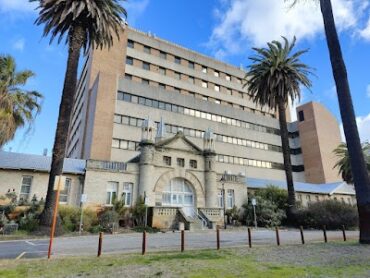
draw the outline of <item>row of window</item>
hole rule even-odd
[[[208,81],[195,78],[196,77],[186,75],[182,73],[178,72],[173,73],[175,79],[185,81],[191,84],[200,84],[204,88],[208,89],[212,89],[216,92],[222,92],[228,95],[236,96],[240,98],[244,98],[245,93],[238,91],[232,90],[232,89],[215,84],[211,85]],[[263,115],[267,115],[274,118],[276,117],[274,113],[263,112],[259,110],[236,104],[226,102],[229,105],[239,107],[243,110],[248,111],[255,113],[259,113]],[[164,90],[168,87],[176,92],[181,93],[183,90],[179,88],[170,86],[163,83],[158,83],[158,87]],[[150,71],[153,66],[152,64],[142,61],[142,69]],[[159,74],[166,76],[168,71],[168,69],[159,66],[158,70]],[[130,65],[134,65],[134,58],[128,56],[126,59],[126,64]],[[139,77],[136,77],[136,79],[141,79],[141,83],[146,85],[150,85],[150,81],[147,79]],[[193,96],[198,95],[204,100],[208,101],[208,97],[192,92],[188,92],[188,94]],[[133,76],[129,74],[125,74],[125,79],[132,80]],[[215,103],[221,104],[221,100],[219,99],[215,99]],[[224,104],[226,103],[222,102]]]
[[[314,202],[312,201],[318,202],[326,199],[324,198],[326,197],[318,195],[314,195],[314,200],[310,194],[306,194],[305,196],[306,202]],[[343,204],[347,203],[348,204],[352,204],[352,200],[351,197],[347,197],[346,199],[347,199],[346,201],[344,197],[341,197],[340,200]],[[303,199],[303,194],[296,194],[297,196],[296,195],[297,200],[301,201],[302,203]],[[338,201],[339,201],[337,197],[334,197],[333,200]]]
[[[160,109],[191,116],[225,124],[244,128],[254,130],[260,132],[269,133],[279,135],[280,133],[279,129],[272,128],[239,120],[238,120],[223,116],[192,109],[156,100],[142,97],[123,92],[118,92],[117,96],[118,100],[122,100],[128,102],[137,103],[141,105],[149,106],[155,108]]]
[[[117,139],[113,138],[112,141],[112,148],[122,149],[127,150],[135,151],[138,150],[139,144],[139,142],[130,141],[121,139]]]
[[[280,146],[272,145],[244,139],[223,135],[219,134],[215,134],[216,136],[216,140],[220,142],[226,143],[264,150],[269,150],[278,152],[282,151]],[[185,136],[200,138],[204,138],[204,131],[182,127],[177,125],[165,124],[166,130],[167,133],[171,133],[175,134],[181,130]],[[115,123],[128,125],[133,126],[142,127],[143,119],[137,118],[121,115],[115,114],[114,121]],[[156,122],[158,129],[159,122]]]
[[[283,169],[283,165],[284,164],[265,161],[250,159],[225,155],[217,155],[216,157],[216,161],[223,163],[234,164],[246,166],[263,168],[274,169]]]
[[[172,164],[172,158],[169,156],[163,156],[163,163],[168,166],[171,166]],[[177,166],[181,167],[185,167],[185,159],[183,158],[177,158],[176,160]],[[197,160],[194,160],[190,159],[189,162],[189,167],[195,169],[197,169]]]
[[[224,73],[225,80],[230,82],[234,79],[236,83],[240,84],[243,82],[240,78]],[[146,45],[143,45],[143,51],[148,54],[152,54],[152,48]],[[186,60],[187,59],[182,58],[178,56],[174,56],[174,63],[180,65],[182,60]],[[165,60],[167,60],[167,53],[163,51],[159,50],[159,57]],[[133,41],[134,40],[128,40],[128,47],[131,48],[135,48],[135,44],[139,44],[138,43]],[[208,74],[209,70],[209,68],[203,65],[201,65],[201,72],[205,74]],[[188,68],[193,69],[195,69],[195,62],[187,60]],[[214,77],[221,77],[221,72],[213,69],[213,73]]]
[[[31,201],[31,194],[32,190],[33,176],[28,176],[28,175],[22,177],[22,181],[21,188],[19,196],[19,200],[23,202],[27,202]],[[70,178],[66,178],[64,189],[60,191],[59,200],[60,203],[64,204],[68,203],[69,199],[70,191],[72,185],[72,181]]]
[[[117,194],[119,187],[119,182],[114,181],[110,181],[107,185],[106,192],[106,205],[113,205],[114,203],[117,199]],[[124,206],[131,206],[132,204],[132,197],[133,183],[128,182],[124,182],[123,184],[121,196],[121,200],[124,204]]]

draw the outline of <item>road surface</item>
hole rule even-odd
[[[42,258],[47,256],[48,245],[49,241],[45,239],[40,240],[28,240],[0,241],[0,259]],[[56,238],[54,242],[52,256],[66,256],[97,255],[98,235],[87,235],[89,236],[63,237]],[[142,246],[142,233],[130,233],[128,234],[104,235],[102,254],[127,253],[140,253]],[[147,234],[147,252],[180,250],[180,232],[167,232],[165,233]],[[185,250],[194,249],[207,249],[216,248],[216,232],[211,230],[193,232],[185,231]],[[248,246],[248,237],[246,228],[239,230],[220,230],[220,244],[221,248],[226,247]],[[260,229],[262,230],[252,230],[252,245],[276,245],[276,234],[274,230]],[[280,239],[281,245],[290,244],[301,244],[301,239],[299,230],[280,230]],[[304,231],[306,243],[324,241],[323,232],[318,230],[312,231]],[[343,236],[341,231],[327,231],[328,241],[339,240],[343,240]],[[358,231],[346,231],[347,239],[357,239],[359,235]]]

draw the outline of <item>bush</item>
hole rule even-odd
[[[295,216],[296,222],[298,226],[302,226],[306,228],[312,228],[321,229],[325,224],[328,229],[340,229],[344,224],[348,228],[354,228],[358,226],[358,214],[356,206],[351,205],[343,203],[333,200],[326,200],[324,201],[318,202],[310,204],[307,208],[302,208],[297,210]]]
[[[258,226],[263,227],[272,227],[281,225],[282,221],[286,218],[286,214],[285,210],[280,208],[274,203],[268,199],[264,199],[259,196],[255,196],[256,202],[257,200],[256,210],[257,222]],[[244,211],[243,215],[243,219],[248,226],[254,225],[254,216],[253,207],[251,203],[251,198],[249,198],[248,202],[243,205]]]
[[[138,227],[134,227],[132,230],[136,232],[141,232],[145,231],[149,233],[155,233],[160,232],[160,229],[153,227],[153,228],[149,226],[145,227],[141,226],[136,226]]]
[[[34,231],[38,228],[39,224],[38,215],[34,213],[27,213],[27,214],[19,219],[19,228],[20,230],[24,230],[29,232],[33,232]]]
[[[268,185],[267,187],[259,190],[255,192],[255,196],[258,196],[265,200],[269,200],[270,202],[274,204],[280,209],[286,210],[288,206],[288,195],[287,191],[276,186],[272,185]]]
[[[60,206],[59,211],[59,215],[61,219],[62,225],[64,230],[68,232],[74,232],[79,230],[80,221],[81,213],[81,208],[68,206]],[[83,212],[83,230],[88,231],[94,226],[98,225],[99,221],[96,212],[90,209],[84,209]]]
[[[137,200],[136,204],[135,205],[132,209],[132,213],[134,220],[135,224],[138,226],[143,226],[145,222],[146,206],[143,198],[140,196]]]
[[[119,217],[118,213],[113,210],[108,210],[104,212],[99,216],[99,218],[100,224],[103,230],[106,231],[110,232],[113,231],[114,226],[118,227],[118,223]]]

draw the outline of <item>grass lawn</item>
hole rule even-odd
[[[187,251],[183,253],[165,252],[148,254],[144,256],[138,255],[104,255],[100,258],[92,257],[77,257],[55,258],[48,262],[46,259],[0,261],[0,277],[131,277],[272,277],[370,277],[370,246],[363,246],[353,242],[346,243],[310,244],[304,246],[300,245],[283,246],[279,247],[273,246],[260,246],[250,249],[246,247],[220,250]]]

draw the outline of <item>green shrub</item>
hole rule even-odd
[[[27,214],[19,219],[19,228],[20,230],[24,230],[29,232],[33,232],[34,231],[38,228],[39,224],[38,215],[33,213],[27,213]]]
[[[118,223],[119,217],[118,213],[113,210],[106,210],[106,211],[102,213],[99,217],[99,221],[101,226],[104,231],[108,231],[110,232],[112,231],[114,226],[118,227]]]
[[[143,226],[145,222],[146,206],[144,200],[144,198],[140,196],[137,200],[137,201],[134,207],[132,207],[132,214],[134,221],[135,225],[139,226]]]
[[[285,210],[280,208],[274,203],[269,199],[264,199],[259,196],[255,196],[256,202],[257,200],[256,210],[257,222],[258,226],[263,227],[272,227],[281,225],[282,221],[286,218],[286,214]],[[243,205],[244,210],[243,214],[243,218],[242,220],[246,222],[248,226],[254,225],[254,216],[253,207],[251,203],[251,198],[249,198],[248,202]]]
[[[270,202],[274,204],[280,209],[286,210],[288,206],[288,195],[287,191],[276,186],[272,185],[268,185],[267,187],[259,190],[255,192],[255,196],[258,196],[265,200],[269,200]]]
[[[326,200],[319,202],[312,203],[307,207],[298,209],[295,216],[296,222],[298,226],[302,226],[306,228],[314,228],[321,229],[325,224],[328,229],[339,229],[344,225],[348,228],[354,228],[358,226],[358,214],[356,206],[351,205],[343,203],[333,200]]]
[[[137,226],[132,229],[132,230],[136,232],[141,232],[145,231],[149,233],[155,233],[160,232],[160,229],[153,227],[155,228],[153,228],[149,226],[145,227],[141,226]]]
[[[77,207],[67,206],[60,206],[59,211],[59,215],[61,219],[62,225],[64,230],[68,232],[74,232],[79,230],[80,221],[81,213],[81,208]],[[94,226],[98,225],[99,221],[96,212],[90,209],[84,209],[83,212],[83,230],[88,231],[90,230],[92,226]]]

